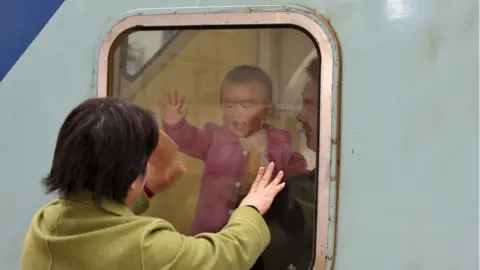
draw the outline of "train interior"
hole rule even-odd
[[[298,131],[302,128],[295,119],[301,105],[301,92],[308,76],[305,71],[307,65],[317,54],[317,50],[310,36],[298,29],[288,27],[276,28],[226,29],[139,29],[119,37],[111,62],[112,86],[109,94],[126,99],[154,111],[161,126],[158,101],[166,93],[175,89],[186,98],[184,106],[188,109],[187,122],[199,128],[209,121],[220,125],[222,121],[220,102],[220,86],[225,74],[235,66],[246,64],[260,67],[270,75],[273,83],[273,97],[275,109],[267,122],[275,127],[286,130],[291,134],[294,149],[304,156],[310,170],[316,166],[316,155],[306,147],[304,135]],[[177,230],[188,235],[192,233],[192,221],[195,211],[203,168],[203,161],[180,153],[178,159],[184,162],[189,171],[159,196],[155,196],[145,215],[164,218],[173,224]],[[286,245],[280,242],[288,241],[279,228],[272,238],[272,247],[278,242],[278,248],[295,245],[294,241]],[[313,241],[315,235],[306,236]],[[275,269],[274,266],[267,266],[268,269]],[[308,259],[313,261],[313,253]],[[312,215],[315,207],[311,205]]]

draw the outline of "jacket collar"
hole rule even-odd
[[[105,210],[110,213],[120,216],[131,216],[135,214],[133,212],[126,204],[107,199],[102,199],[98,205],[93,200],[93,195],[91,191],[87,190],[82,190],[73,194],[61,196],[60,199],[73,202],[90,205],[101,210]]]

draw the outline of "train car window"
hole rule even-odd
[[[291,25],[272,26],[220,27],[207,27],[149,28],[144,26],[117,36],[109,49],[108,72],[108,94],[126,99],[154,111],[161,127],[181,148],[178,157],[187,167],[189,171],[163,192],[153,198],[146,215],[164,218],[173,224],[177,230],[188,235],[206,232],[218,232],[228,221],[229,216],[249,189],[258,168],[273,160],[277,167],[285,172],[288,191],[279,196],[265,217],[272,233],[271,243],[258,261],[255,269],[280,269],[303,270],[322,265],[326,255],[329,197],[328,172],[318,173],[317,167],[319,118],[322,60],[318,44],[306,30]],[[149,52],[148,57],[133,53],[136,47]],[[326,203],[320,219],[317,214],[318,203]],[[125,73],[136,75],[127,79]],[[318,175],[326,175],[325,179],[318,179]]]

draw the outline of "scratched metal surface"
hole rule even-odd
[[[336,34],[342,49],[341,158],[335,269],[346,270],[354,269],[405,270],[409,269],[463,270],[478,269],[478,145],[478,75],[478,0],[330,0],[318,1],[204,0],[166,0],[162,1],[134,0],[75,1],[66,0],[0,83],[0,124],[2,133],[0,143],[0,177],[3,181],[0,229],[0,269],[18,269],[24,234],[31,217],[50,197],[42,195],[39,179],[47,172],[52,155],[56,133],[66,113],[81,100],[95,94],[94,73],[98,47],[106,28],[123,13],[136,8],[280,5],[285,4],[307,6],[327,18]],[[205,9],[219,11],[218,7]]]

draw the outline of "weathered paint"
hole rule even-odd
[[[256,0],[168,0],[162,1],[132,0],[77,1],[66,0],[0,84],[0,123],[2,127],[0,178],[5,182],[1,195],[5,202],[1,207],[4,217],[0,222],[1,249],[0,268],[5,269],[18,269],[24,234],[33,213],[52,197],[42,195],[39,179],[47,173],[57,132],[65,113],[81,100],[96,93],[95,83],[98,52],[103,36],[121,15],[134,9],[175,8],[184,12],[197,12],[193,7],[203,7],[203,12],[237,12],[293,8],[284,4],[305,6],[326,18],[336,34],[341,48],[342,71],[341,138],[335,269],[376,269],[380,270],[435,269],[478,269],[478,89],[478,1],[474,0],[373,0],[278,1]]]

